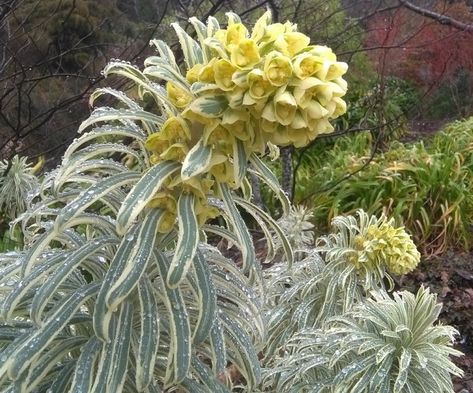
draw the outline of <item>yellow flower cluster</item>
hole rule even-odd
[[[359,235],[355,240],[355,247],[357,251],[356,257],[353,261],[359,268],[362,264],[370,270],[373,270],[380,266],[384,265],[388,271],[394,274],[403,275],[415,269],[420,260],[420,254],[417,249],[411,238],[406,232],[403,227],[395,227],[389,222],[384,222],[380,225],[370,225],[363,234]]]
[[[159,131],[149,136],[145,146],[152,152],[152,163],[169,160],[184,162],[194,147],[201,143],[211,149],[211,159],[207,161],[205,168],[190,179],[180,175],[171,181],[169,196],[176,195],[172,188],[183,187],[192,182],[191,190],[198,191],[201,215],[198,220],[203,222],[217,213],[212,209],[207,209],[205,192],[216,193],[213,186],[214,182],[225,183],[234,189],[240,185],[239,171],[235,169],[235,162],[247,161],[250,154],[255,153],[264,154],[268,145],[303,147],[319,134],[334,131],[329,121],[346,112],[346,105],[342,98],[348,86],[342,76],[347,71],[347,64],[338,61],[332,51],[324,46],[310,45],[310,38],[296,30],[296,26],[289,22],[271,24],[271,16],[268,11],[256,23],[251,34],[234,13],[230,15],[227,29],[207,29],[208,36],[203,40],[203,62],[192,62],[182,79],[168,80],[166,87],[167,98],[176,110]]]

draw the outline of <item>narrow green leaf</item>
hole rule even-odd
[[[87,120],[82,122],[77,132],[81,132],[91,125],[100,122],[121,121],[130,120],[146,122],[153,124],[160,127],[164,124],[163,118],[145,110],[125,109],[122,108],[118,109],[101,107],[94,110]]]
[[[213,57],[211,52],[209,48],[205,45],[205,40],[207,37],[207,26],[195,17],[190,17],[189,21],[193,26],[197,34],[198,40],[199,38],[200,45],[203,50],[203,56],[204,64],[207,64],[212,57]]]
[[[294,259],[294,254],[291,246],[284,232],[277,223],[272,217],[257,206],[241,198],[235,197],[235,202],[256,218],[258,217],[267,223],[273,230],[278,236],[281,241],[282,246],[285,254],[288,265],[291,267]]]
[[[250,161],[254,168],[254,172],[262,181],[268,185],[277,196],[281,203],[283,208],[284,214],[288,214],[290,209],[290,202],[287,196],[282,189],[276,177],[272,172],[255,153],[250,156]]]
[[[131,183],[141,178],[138,172],[131,172],[118,173],[102,180],[85,191],[74,200],[66,205],[59,213],[54,224],[54,232],[60,232],[67,223],[70,220],[78,214],[110,192],[123,186]]]
[[[105,392],[116,393],[122,392],[127,372],[129,356],[128,354],[129,350],[132,332],[133,312],[132,303],[125,301],[120,306],[119,316],[113,315],[110,325],[110,335],[112,339],[107,343],[105,343],[98,364],[97,375],[91,390],[93,392]]]
[[[56,337],[67,324],[81,305],[98,292],[101,283],[94,282],[83,286],[66,298],[44,323],[45,324],[28,338],[17,350],[8,361],[8,374],[10,378],[14,380],[40,355],[42,350]]]
[[[199,239],[199,228],[195,211],[195,197],[193,193],[182,193],[179,198],[177,207],[179,228],[178,239],[177,244],[167,277],[167,285],[171,288],[175,288],[185,277],[196,252]]]
[[[226,353],[227,353],[224,337],[224,333],[219,319],[215,318],[214,322],[210,331],[210,343],[212,350],[212,363],[213,369],[215,373],[219,374],[224,372],[226,367],[227,361]]]
[[[199,309],[199,315],[193,337],[193,342],[196,344],[203,342],[209,335],[212,327],[216,318],[217,302],[215,290],[211,277],[211,272],[206,261],[204,256],[201,251],[197,250],[193,265],[196,277],[200,308]]]
[[[213,37],[215,33],[216,32],[221,29],[218,21],[215,17],[211,16],[209,16],[207,20],[207,36],[209,37]]]
[[[114,310],[128,295],[136,286],[139,280],[145,271],[147,267],[156,243],[156,236],[159,223],[164,214],[163,209],[153,209],[147,214],[142,223],[138,234],[133,252],[134,252],[133,258],[127,260],[120,273],[114,280],[108,288],[105,300],[109,309]]]
[[[67,359],[69,353],[81,347],[86,342],[87,338],[85,337],[68,337],[56,343],[41,356],[38,359],[31,367],[26,378],[21,378],[18,382],[20,381],[21,391],[29,392],[33,390],[42,383],[51,370],[57,367],[57,364],[63,360]]]
[[[164,300],[171,317],[169,321],[170,325],[170,333],[171,343],[168,359],[165,380],[166,387],[184,380],[188,373],[190,368],[191,354],[191,335],[189,319],[185,303],[181,291],[177,288],[172,289],[165,285],[165,295]],[[167,277],[169,269],[169,262],[163,253],[157,252],[156,254],[157,264],[161,277]]]
[[[202,51],[197,42],[190,37],[177,23],[172,23],[171,25],[175,30],[179,40],[184,56],[184,59],[188,70],[194,66],[194,65],[203,63],[203,56]]]
[[[188,82],[182,75],[179,70],[175,70],[174,68],[170,67],[166,60],[165,60],[160,57],[152,56],[145,59],[145,65],[146,67],[143,72],[144,75],[172,82],[178,86],[178,87],[187,92],[190,93],[190,86]]]
[[[215,377],[204,363],[200,361],[197,357],[193,357],[192,362],[192,366],[199,379],[199,380],[203,382],[205,386],[207,386],[209,392],[216,393],[230,393],[232,392]]]
[[[32,319],[36,324],[41,325],[41,319],[44,309],[50,300],[58,290],[60,286],[73,271],[86,259],[108,245],[113,245],[118,243],[117,238],[106,237],[101,239],[95,240],[82,246],[70,254],[64,263],[55,270],[53,274],[49,275],[47,280],[36,292],[32,302],[30,315]]]
[[[123,271],[128,261],[132,260],[136,252],[135,246],[136,242],[136,238],[140,225],[134,225],[122,240],[110,264],[110,266],[103,280],[102,285],[98,294],[95,304],[93,316],[93,326],[96,336],[103,341],[109,341],[109,329],[112,316],[112,311],[107,307],[106,299],[110,286],[115,282],[117,278]]]
[[[67,391],[67,388],[70,383],[70,380],[75,368],[75,361],[71,361],[63,366],[61,370],[57,375],[53,382],[48,390],[52,392],[63,392]]]
[[[151,200],[167,178],[179,169],[180,164],[172,161],[164,161],[152,167],[145,173],[128,194],[123,203],[117,215],[117,232],[122,235],[126,232],[128,228],[132,225],[133,221],[144,208],[149,201]]]
[[[244,273],[248,273],[250,269],[256,266],[256,257],[253,242],[248,230],[247,226],[236,207],[230,190],[226,184],[219,184],[221,195],[230,219],[241,246],[242,258],[242,269]]]
[[[18,281],[11,291],[2,302],[0,308],[0,314],[5,322],[9,321],[11,319],[13,311],[26,294],[40,283],[44,281],[48,277],[48,273],[58,264],[68,257],[70,254],[66,252],[55,256],[46,261],[45,261],[33,269],[30,274]]]
[[[211,146],[205,145],[202,137],[192,148],[186,156],[182,165],[181,174],[182,179],[186,180],[201,173],[202,173],[208,169],[211,162],[212,154],[212,150]]]
[[[233,166],[235,182],[237,187],[241,187],[240,186],[246,174],[248,162],[248,157],[243,143],[241,140],[237,140],[233,147],[234,151],[233,152]]]
[[[406,383],[408,377],[412,354],[409,349],[403,348],[402,351],[399,363],[399,367],[398,374],[395,381],[394,386],[394,393],[400,393]]]
[[[227,343],[227,347],[232,350],[236,363],[235,364],[244,377],[247,383],[248,389],[252,389],[261,381],[261,367],[253,344],[244,330],[233,320],[228,317],[224,312],[219,315],[225,330],[230,339]]]
[[[154,371],[159,342],[159,313],[151,282],[145,274],[140,280],[138,287],[138,291],[141,313],[140,335],[136,363],[136,386],[138,391],[142,391],[152,383],[154,376]]]
[[[95,337],[92,337],[82,349],[81,353],[77,361],[74,375],[69,393],[90,393],[93,381],[95,369],[95,364],[102,347],[102,343]]]
[[[166,60],[167,63],[172,67],[178,71],[179,71],[179,68],[176,62],[173,52],[165,42],[161,40],[152,39],[150,42],[150,45],[154,45],[158,51],[161,57]]]
[[[228,59],[229,57],[227,52],[223,44],[217,39],[213,37],[209,37],[205,39],[205,47],[209,48],[214,51],[223,59]]]
[[[121,304],[118,320],[118,324],[115,337],[112,341],[113,351],[113,358],[110,365],[111,369],[108,373],[108,385],[107,389],[109,392],[118,393],[122,391],[127,373],[129,358],[129,352],[132,332],[133,330],[133,307],[131,302],[126,301]]]

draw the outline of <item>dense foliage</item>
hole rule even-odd
[[[127,78],[134,87],[125,93],[111,88],[100,88],[91,97],[92,104],[105,94],[115,100],[115,107],[98,107],[79,129],[84,134],[69,146],[58,169],[46,174],[38,190],[28,197],[28,209],[15,220],[24,235],[25,248],[0,255],[0,386],[4,392],[190,392],[271,391],[312,391],[320,386],[335,392],[355,392],[378,384],[393,392],[410,392],[426,378],[427,369],[408,371],[409,365],[430,365],[431,385],[441,392],[451,392],[450,374],[462,374],[449,360],[455,330],[433,326],[440,307],[424,289],[415,298],[409,294],[396,295],[393,302],[384,291],[390,273],[403,274],[413,270],[421,258],[408,233],[383,216],[378,218],[359,211],[358,217],[337,217],[332,234],[319,238],[314,249],[305,247],[314,239],[310,229],[305,211],[292,209],[274,174],[261,159],[268,151],[277,156],[278,146],[306,147],[320,134],[334,131],[330,121],[345,113],[346,63],[339,62],[329,47],[314,44],[291,23],[273,23],[268,10],[250,32],[235,13],[227,13],[228,23],[223,29],[215,17],[209,17],[206,24],[190,17],[197,36],[195,40],[177,24],[172,25],[179,39],[184,65],[180,66],[169,46],[159,39],[151,41],[159,53],[146,59],[144,71],[129,63],[113,60],[103,72]],[[277,221],[253,203],[249,174],[258,176],[279,198],[285,217]],[[243,213],[250,215],[266,235],[267,262],[277,255],[284,263],[262,272]],[[319,347],[299,340],[302,328],[319,329],[326,342],[348,343],[350,351],[329,353],[333,346]],[[241,264],[227,258],[207,238],[210,234],[239,249]],[[227,378],[229,368],[237,369],[238,375]],[[300,370],[300,362],[312,358],[311,363]],[[389,306],[400,318],[389,319]],[[386,355],[377,358],[374,353],[380,347]],[[361,360],[353,359],[353,353],[364,354]],[[373,327],[382,319],[382,330]],[[444,362],[446,369],[435,367]]]
[[[472,240],[470,226],[473,216],[473,119],[455,122],[447,126],[429,142],[405,143],[393,142],[386,151],[376,154],[371,161],[371,138],[369,133],[339,139],[332,144],[321,144],[305,157],[298,173],[296,199],[308,201],[314,206],[315,222],[322,227],[338,214],[354,212],[357,208],[362,208],[371,213],[379,214],[383,212],[406,226],[414,236],[416,243],[425,254],[439,253],[450,247],[461,247],[468,251]],[[347,174],[354,174],[343,180]]]

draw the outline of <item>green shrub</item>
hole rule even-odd
[[[22,234],[19,227],[9,228],[9,223],[25,211],[37,193],[39,188],[39,181],[35,174],[40,169],[43,164],[42,158],[34,167],[27,163],[27,158],[16,155],[9,161],[0,161],[0,252],[22,248]]]
[[[392,220],[370,216],[360,210],[356,216],[335,217],[333,234],[318,239],[316,251],[307,247],[304,258],[294,263],[292,269],[286,269],[280,263],[265,271],[269,286],[265,308],[267,317],[268,337],[264,351],[262,392],[345,392],[349,393],[376,392],[453,392],[449,374],[462,375],[461,371],[449,359],[449,355],[458,356],[462,354],[450,347],[457,332],[449,326],[434,325],[441,308],[435,297],[422,287],[415,296],[406,292],[394,293],[392,299],[386,291],[385,282],[390,282],[389,271],[409,273],[421,259],[411,240],[402,228],[394,226]]]
[[[58,169],[46,175],[34,204],[17,220],[24,234],[25,246],[21,251],[0,254],[0,386],[4,392],[127,392],[229,392],[234,384],[255,392],[263,380],[259,352],[278,345],[281,339],[267,320],[263,310],[279,296],[280,304],[290,304],[287,315],[304,310],[292,298],[288,283],[269,284],[256,257],[254,244],[241,212],[249,214],[262,227],[270,256],[281,250],[285,273],[290,274],[294,256],[290,242],[302,249],[313,235],[285,233],[273,218],[251,202],[251,186],[246,176],[249,171],[262,179],[278,196],[286,215],[291,208],[275,177],[258,156],[277,146],[306,146],[320,133],[334,130],[329,121],[344,113],[345,63],[338,63],[330,48],[314,45],[290,23],[272,25],[269,11],[259,19],[250,35],[235,13],[228,13],[228,27],[222,30],[212,16],[205,25],[193,17],[190,21],[197,33],[197,42],[175,23],[187,71],[184,77],[169,47],[159,39],[152,42],[160,54],[146,59],[144,72],[125,62],[112,61],[104,72],[128,78],[136,86],[128,95],[105,87],[92,94],[91,103],[105,93],[117,100],[116,108],[97,108],[81,126],[79,131],[89,130],[69,146]],[[325,257],[319,274],[311,277],[317,301],[337,295],[320,309],[308,314],[315,322],[348,310],[354,302],[362,300],[368,287],[383,288],[381,274],[398,262],[404,271],[417,261],[411,241],[405,233],[384,218],[378,219],[361,214],[359,225],[353,218],[339,219],[338,232],[320,242],[318,249]],[[241,265],[229,260],[207,241],[207,234],[216,235],[239,248]],[[284,217],[279,223],[297,223],[302,230],[308,230],[304,210],[291,217]],[[229,367],[238,369],[239,379],[225,380]],[[266,289],[281,290],[264,302]],[[273,339],[266,342],[267,327]],[[322,262],[313,249],[314,259]],[[166,88],[157,83],[166,80]],[[338,297],[345,292],[353,296]]]
[[[315,45],[292,24],[272,24],[269,11],[258,20],[251,36],[236,14],[228,13],[228,28],[223,30],[212,16],[206,25],[191,17],[198,43],[177,24],[173,24],[180,41],[187,73],[183,75],[170,48],[163,41],[153,40],[159,55],[146,58],[144,72],[127,62],[111,61],[103,72],[128,78],[135,86],[130,95],[108,88],[99,89],[91,96],[91,103],[106,93],[117,100],[116,108],[97,108],[78,130],[90,129],[68,147],[60,167],[45,176],[40,196],[20,220],[25,236],[25,251],[0,255],[0,387],[7,391],[158,392],[164,390],[198,392],[224,392],[229,390],[219,379],[229,363],[238,369],[250,390],[262,379],[258,354],[264,343],[265,328],[260,310],[261,299],[254,294],[263,284],[251,237],[239,209],[254,217],[266,234],[271,248],[273,230],[280,236],[279,244],[289,265],[293,258],[292,248],[276,221],[250,202],[251,188],[246,177],[248,167],[277,193],[285,211],[290,210],[288,201],[275,177],[260,159],[268,144],[304,146],[321,132],[331,132],[330,120],[343,113],[346,82],[341,78],[346,69],[329,48]],[[240,268],[206,243],[206,234],[216,234],[239,247],[242,264]],[[211,220],[219,215],[224,226],[212,225]],[[166,88],[157,83],[165,80]]]
[[[425,254],[439,253],[450,247],[459,247],[468,250],[471,245],[472,237],[470,225],[473,219],[473,130],[473,118],[468,120],[453,123],[437,134],[427,146],[420,142],[409,144],[393,142],[386,151],[375,155],[371,162],[369,153],[370,139],[362,135],[338,139],[330,149],[325,145],[319,147],[303,161],[296,180],[296,200],[310,201],[314,208],[315,223],[323,228],[338,214],[350,214],[360,207],[371,214],[386,214],[405,226],[414,237],[416,243]]]

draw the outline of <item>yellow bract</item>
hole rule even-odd
[[[258,48],[256,44],[253,40],[249,39],[243,39],[236,45],[232,46],[231,51],[231,61],[236,67],[243,68],[250,68],[257,64],[260,60],[260,56]]]
[[[155,197],[148,203],[148,207],[153,208],[160,208],[164,210],[164,215],[161,220],[158,228],[158,232],[162,233],[166,233],[172,230],[176,220],[176,208],[177,206],[176,201],[172,195],[168,192],[160,192],[155,195]]]
[[[389,222],[385,222],[380,225],[370,225],[364,234],[357,236],[355,243],[358,250],[357,258],[352,259],[359,268],[362,264],[370,269],[374,270],[380,265],[385,265],[388,271],[395,274],[405,274],[415,269],[420,260],[420,254],[416,248],[411,238],[405,231],[403,227],[395,227]]]
[[[342,77],[347,69],[347,65],[339,61],[329,47],[310,44],[309,37],[297,31],[297,26],[291,23],[271,23],[271,15],[268,10],[256,23],[250,32],[236,15],[229,13],[227,29],[214,29],[215,23],[200,31],[198,39],[207,46],[200,52],[193,43],[188,45],[186,55],[186,64],[190,65],[182,77],[175,68],[166,75],[166,89],[168,101],[176,108],[166,108],[163,118],[169,117],[158,132],[150,134],[144,145],[151,153],[149,160],[153,164],[166,160],[176,161],[183,164],[185,173],[195,173],[181,178],[180,173],[172,175],[165,187],[177,199],[181,192],[192,192],[196,197],[196,209],[200,224],[218,214],[218,210],[206,204],[207,195],[218,195],[219,189],[215,183],[225,183],[235,189],[241,182],[241,172],[251,154],[265,154],[269,147],[293,145],[297,147],[306,146],[320,134],[334,131],[330,121],[346,112],[346,105],[343,99],[348,85]],[[175,217],[169,212],[160,229],[172,228]],[[152,205],[161,206],[164,200],[160,189]]]
[[[178,87],[172,82],[168,82],[166,86],[167,90],[168,97],[173,105],[180,109],[184,108],[192,102],[193,98],[191,94],[184,90]]]
[[[235,85],[232,79],[233,74],[236,70],[235,66],[227,60],[223,59],[219,59],[221,60],[216,61],[214,65],[214,76],[215,82],[220,89],[224,91],[231,90]]]
[[[287,84],[292,75],[293,70],[292,68],[292,64],[289,58],[278,52],[274,51],[269,53],[266,57],[264,66],[264,70],[266,77],[271,84],[278,87]]]
[[[278,50],[291,58],[309,45],[310,41],[309,37],[299,32],[288,32],[278,37],[275,42],[275,46]]]

